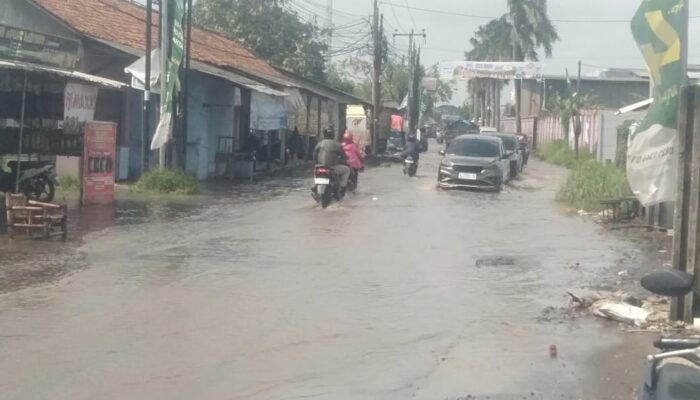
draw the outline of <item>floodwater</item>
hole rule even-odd
[[[545,308],[566,306],[566,290],[617,278],[617,271],[645,262],[644,252],[576,216],[565,213],[552,201],[564,171],[533,160],[524,177],[497,194],[459,191],[439,191],[434,187],[438,160],[435,146],[421,160],[418,178],[404,178],[399,165],[376,167],[361,175],[359,193],[324,211],[314,206],[304,179],[277,181],[218,190],[213,194],[159,201],[134,198],[118,202],[114,208],[89,207],[72,215],[72,236],[67,244],[0,238],[0,399],[29,399],[452,399],[630,399],[639,381],[649,338],[621,332],[616,325],[584,318],[542,318]],[[550,358],[550,345],[557,346],[557,358]]]

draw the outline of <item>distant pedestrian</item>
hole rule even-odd
[[[304,156],[304,151],[303,140],[299,132],[297,127],[295,127],[290,136],[288,144],[288,147],[292,157],[301,160]]]

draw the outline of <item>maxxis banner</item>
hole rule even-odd
[[[175,93],[180,90],[179,74],[180,67],[184,57],[184,39],[183,20],[185,11],[184,0],[168,0],[169,10],[168,16],[170,25],[172,28],[169,46],[169,55],[166,70],[161,72],[162,76],[161,77],[161,96],[163,96],[159,122],[151,142],[151,151],[162,147],[169,141],[172,134],[173,107],[174,97]]]
[[[628,181],[633,192],[644,206],[675,200],[677,167],[677,117],[679,102],[680,87],[683,83],[682,46],[686,45],[681,38],[686,23],[682,0],[644,0],[631,22],[632,33],[648,65],[651,80],[654,86],[653,93],[654,100],[646,116],[629,139],[627,166]]]

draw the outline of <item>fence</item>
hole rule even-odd
[[[522,133],[530,138],[534,147],[547,144],[559,140],[568,140],[572,148],[574,147],[573,120],[569,124],[569,132],[572,132],[568,136],[559,118],[551,116],[545,117],[521,117]],[[579,142],[580,149],[587,149],[598,156],[599,150],[599,139],[601,136],[603,127],[602,120],[602,115],[596,110],[583,110],[581,118],[581,134]],[[504,132],[516,133],[516,122],[515,118],[502,119],[501,130]]]

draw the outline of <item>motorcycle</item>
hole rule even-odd
[[[410,177],[415,177],[417,172],[418,165],[418,161],[413,158],[412,156],[409,156],[404,159],[404,166],[403,171],[404,175],[408,175]]]
[[[358,184],[359,170],[351,167],[351,173],[349,179],[348,178],[347,191],[349,193],[353,193],[357,190]]]
[[[654,342],[654,346],[663,352],[648,356],[645,371],[644,381],[638,393],[638,400],[686,400],[697,399],[700,392],[700,338],[667,338],[661,337]],[[693,290],[694,277],[687,273],[676,270],[666,270],[646,275],[641,281],[641,285],[646,289],[658,295],[669,297],[683,297]]]
[[[22,162],[21,165],[18,186],[16,181],[17,173],[17,161],[10,161],[7,165],[11,168],[9,173],[4,171],[0,165],[0,191],[8,193],[14,193],[16,188],[28,198],[37,201],[48,202],[52,201],[55,195],[56,175],[55,168],[53,164],[49,162],[39,161],[32,161]]]
[[[321,166],[316,166],[314,170],[314,186],[312,189],[312,195],[315,201],[321,205],[325,209],[334,199],[338,202],[341,198],[340,189],[340,185],[337,178],[333,172],[332,168]]]

